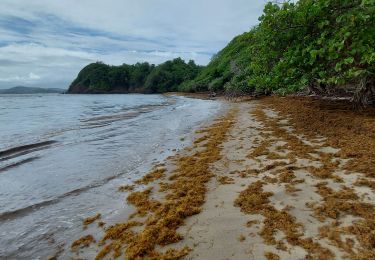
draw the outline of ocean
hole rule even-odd
[[[0,259],[43,259],[59,251],[64,257],[72,241],[82,233],[82,220],[101,212],[104,219],[109,222],[120,220],[131,210],[125,203],[125,194],[117,191],[119,186],[128,184],[144,175],[155,163],[160,162],[177,151],[191,144],[191,139],[196,129],[205,124],[221,113],[223,108],[222,102],[173,96],[132,94],[128,95],[86,95],[39,94],[34,95],[0,95]]]

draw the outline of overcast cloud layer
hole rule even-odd
[[[213,54],[219,51],[235,36],[248,30],[257,23],[266,0],[121,0],[23,0],[2,0],[0,11],[0,88],[12,87],[18,85],[67,88],[82,67],[92,62],[99,61],[115,65],[126,63],[130,64],[146,61],[156,64],[178,57],[195,60],[199,64],[207,64]]]

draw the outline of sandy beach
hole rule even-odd
[[[375,119],[373,110],[353,111],[344,104],[338,102],[328,106],[324,101],[305,98],[267,98],[258,100],[229,103],[227,113],[196,133],[194,144],[155,166],[151,172],[131,185],[119,187],[129,205],[134,206],[134,213],[119,223],[109,225],[101,222],[101,216],[93,216],[85,220],[84,226],[97,226],[98,231],[86,232],[82,238],[72,243],[72,255],[77,258],[96,255],[97,259],[125,258],[130,259],[344,259],[375,259],[375,221],[375,170]]]

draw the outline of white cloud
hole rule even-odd
[[[236,35],[248,30],[257,23],[257,18],[261,13],[265,0],[250,1],[246,0],[160,0],[156,1],[144,0],[133,1],[129,0],[79,0],[50,1],[46,0],[21,1],[2,0],[2,7],[0,11],[0,32],[2,36],[0,40],[0,87],[8,87],[14,82],[24,81],[34,85],[45,86],[60,84],[59,87],[67,87],[82,67],[88,63],[100,60],[110,64],[134,63],[145,61],[153,63],[159,63],[172,58],[181,57],[187,60],[194,59],[200,64],[208,64],[212,54],[220,50]],[[11,27],[17,25],[17,21],[5,24],[1,20],[18,18],[26,24],[13,28]]]

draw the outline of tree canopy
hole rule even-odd
[[[352,89],[357,93],[374,88],[375,56],[375,0],[300,0],[295,3],[288,1],[282,4],[270,3],[266,4],[262,15],[259,19],[260,23],[250,31],[233,39],[229,45],[217,54],[206,68],[194,80],[184,83],[180,89],[193,91],[208,90],[237,90],[245,92],[252,92],[256,90],[266,93],[275,93],[284,94],[301,90],[308,88],[318,92],[329,92],[341,87],[347,90]]]
[[[70,93],[130,93],[134,92],[147,93],[160,93],[177,90],[177,86],[186,80],[190,80],[196,77],[201,68],[192,61],[186,62],[180,58],[163,63],[157,66],[147,63],[138,63],[134,65],[129,65],[125,64],[118,66],[112,66],[99,62],[93,63],[88,65],[80,71],[77,77],[72,83],[69,89]]]

